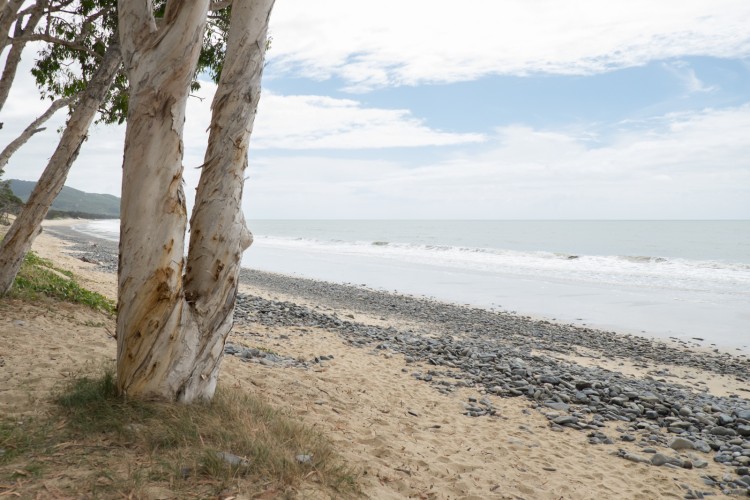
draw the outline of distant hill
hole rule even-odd
[[[69,216],[85,218],[119,218],[120,208],[120,198],[112,195],[89,193],[65,186],[53,203],[50,212],[50,216]],[[35,182],[11,179],[10,186],[14,193],[26,203],[36,183]]]

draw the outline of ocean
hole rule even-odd
[[[621,332],[663,338],[671,337],[750,353],[750,221],[457,221],[257,220],[248,222],[256,240],[243,257],[243,267],[429,297],[446,301]],[[80,231],[117,240],[118,221],[93,221],[75,227]]]

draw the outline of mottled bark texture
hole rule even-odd
[[[16,20],[19,11],[25,0],[0,0],[0,53],[4,50],[7,45],[9,45],[11,40],[8,35],[13,24]]]
[[[60,191],[87,135],[88,130],[106,96],[113,79],[117,73],[121,62],[118,44],[113,44],[107,51],[99,68],[76,103],[59,143],[40,178],[26,203],[0,244],[0,296],[9,290],[25,256],[41,229],[41,224],[54,200]]]
[[[214,393],[225,340],[231,327],[241,253],[251,242],[240,208],[244,169],[247,163],[247,144],[258,100],[268,18],[272,2],[252,0],[234,1],[225,63],[214,102],[209,143],[192,218],[190,253],[184,267],[184,239],[187,220],[182,183],[183,130],[185,106],[200,47],[209,0],[169,3],[164,23],[157,27],[144,2],[120,1],[120,32],[131,90],[123,169],[117,338],[118,387],[129,397],[188,401],[210,399]]]

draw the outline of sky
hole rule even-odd
[[[750,3],[746,0],[519,0],[409,1],[278,0],[271,19],[272,42],[264,75],[262,96],[252,137],[243,206],[248,219],[750,219]],[[119,195],[124,127],[95,125],[66,184],[85,191]],[[185,135],[185,180],[189,196],[197,183],[205,147],[214,85],[206,81],[189,103]],[[27,73],[35,53],[30,49],[1,118],[0,148],[46,108]],[[10,160],[5,177],[36,181],[55,146],[66,114],[60,111],[47,131],[38,134]]]

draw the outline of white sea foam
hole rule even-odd
[[[113,241],[119,241],[120,219],[104,219],[102,220],[87,221],[80,224],[73,225],[73,229],[79,232],[93,236]]]
[[[354,255],[364,257],[373,257],[460,270],[468,270],[517,276],[531,276],[570,281],[687,290],[750,295],[750,265],[745,264],[645,256],[605,256],[561,254],[541,251],[531,252],[498,249],[409,244],[380,241],[361,241],[351,242],[257,235],[254,244],[265,247],[323,253],[333,255]]]
[[[539,251],[527,251],[428,244],[397,243],[381,240],[344,241],[340,239],[320,239],[278,236],[256,235],[254,245],[270,249],[275,248],[333,255],[344,255],[385,259],[463,271],[472,271],[568,281],[695,291],[706,291],[750,296],[750,264],[649,256],[611,255],[577,255]],[[75,229],[84,233],[116,241],[119,233],[119,220],[99,220],[76,225]]]
[[[503,309],[545,318],[632,333],[683,338],[700,337],[721,346],[750,350],[747,326],[750,297],[750,221],[311,221],[252,221],[256,242],[243,256],[244,267],[329,281],[360,284],[482,307]],[[84,222],[74,228],[89,235],[118,240],[119,220]]]

